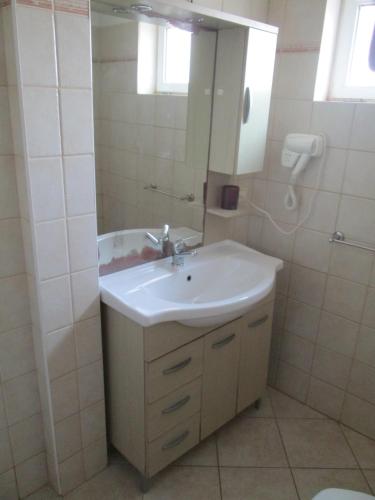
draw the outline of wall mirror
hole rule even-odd
[[[110,2],[93,0],[92,5],[93,83],[98,213],[98,231],[101,236],[116,231],[116,235],[99,237],[99,247],[101,274],[158,258],[157,250],[145,237],[146,230],[158,234],[165,223],[171,226],[171,238],[184,240],[188,246],[198,246],[203,240],[205,207],[204,203],[207,173],[209,167],[214,95],[224,95],[223,89],[215,89],[215,68],[219,35],[227,29],[246,32],[250,26],[266,26],[252,21],[194,6],[180,2]],[[225,50],[229,59],[236,48],[233,44]],[[236,54],[241,66],[244,56]],[[233,82],[228,79],[228,95]],[[240,87],[237,89],[238,99],[242,99]],[[245,45],[245,36],[237,37]],[[210,165],[210,170],[215,171],[215,165]],[[220,137],[216,137],[216,142],[221,143]]]

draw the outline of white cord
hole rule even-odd
[[[312,211],[313,205],[315,201],[318,190],[319,190],[322,173],[324,168],[326,164],[327,155],[326,151],[327,151],[326,137],[322,134],[323,142],[323,155],[320,164],[314,191],[310,199],[309,206],[307,213],[305,216],[292,230],[288,231],[282,229],[272,217],[269,212],[259,207],[249,200],[247,200],[249,204],[259,212],[266,216],[267,218],[278,231],[286,236],[294,234],[305,222],[310,216]],[[295,193],[292,185],[288,185],[288,193],[286,194],[285,201],[290,207],[294,202],[297,207],[297,201]],[[292,208],[287,208],[290,210]]]

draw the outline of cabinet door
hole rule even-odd
[[[272,85],[277,36],[277,35],[263,30],[250,28],[248,35],[245,68],[243,88],[241,120],[236,174],[243,174],[262,170],[263,166],[266,142]]]
[[[205,337],[204,351],[204,365],[202,399],[202,407],[201,438],[203,439],[235,416],[237,391],[238,373],[239,345],[239,319],[216,330]]]
[[[239,370],[237,411],[238,413],[261,397],[264,392],[267,382],[268,365],[271,335],[273,306],[273,302],[262,306],[247,314],[241,319],[242,323],[241,329]]]

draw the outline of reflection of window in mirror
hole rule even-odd
[[[178,28],[167,26],[169,27],[159,27],[158,34],[157,69],[157,73],[156,92],[182,93],[187,93],[189,81],[191,42],[191,33],[187,31]]]

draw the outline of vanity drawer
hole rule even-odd
[[[196,413],[200,410],[201,402],[201,377],[190,383],[183,386],[167,396],[153,403],[147,407],[148,439],[150,441],[169,430]]]
[[[150,403],[155,401],[201,375],[203,362],[203,339],[199,339],[176,350],[150,363],[146,363],[146,383],[147,399]]]
[[[198,444],[199,438],[200,412],[199,412],[160,437],[148,444],[148,475],[152,476],[185,453],[190,449]]]

